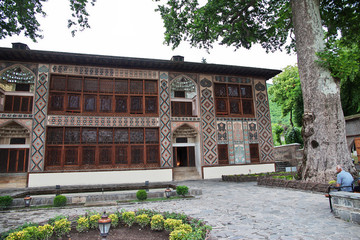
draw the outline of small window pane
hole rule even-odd
[[[71,110],[80,110],[80,95],[68,95],[68,109]]]
[[[216,99],[216,111],[219,113],[227,113],[227,105],[226,100],[222,99]]]
[[[249,144],[250,149],[250,153],[251,163],[253,163],[260,162],[259,155],[259,153],[258,144]]]
[[[84,108],[85,112],[96,112],[96,95],[85,95],[84,100]]]
[[[67,87],[68,91],[72,91],[81,92],[82,90],[82,79],[80,78],[74,78],[70,77],[67,82],[68,86]]]
[[[65,165],[77,165],[78,163],[78,148],[76,147],[66,147],[65,150]]]
[[[22,100],[21,107],[21,111],[24,112],[28,112],[29,104],[29,102],[30,98],[23,97]]]
[[[145,97],[145,113],[157,113],[157,98],[155,97]]]
[[[15,91],[27,91],[27,93],[30,89],[30,84],[16,84],[15,89]]]
[[[51,82],[51,90],[65,91],[66,87],[66,78],[64,77],[57,76],[53,76]]]
[[[144,133],[142,128],[140,129],[130,129],[130,143],[144,143]]]
[[[24,164],[25,150],[18,150],[18,161],[17,172],[23,172],[24,170]]]
[[[252,87],[250,86],[240,86],[241,93],[241,97],[244,98],[252,98]]]
[[[110,147],[102,147],[100,148],[99,149],[99,163],[102,164],[112,164],[112,148]]]
[[[147,146],[146,149],[146,154],[147,158],[146,162],[149,163],[158,163],[159,159],[159,147],[157,146]]]
[[[159,141],[158,133],[158,129],[146,128],[145,131],[145,142],[148,143],[158,143]]]
[[[56,111],[63,111],[64,101],[64,96],[62,95],[52,95],[50,98],[50,109]]]
[[[238,85],[228,85],[228,96],[231,97],[239,97],[239,89]]]
[[[13,100],[13,96],[5,96],[5,102],[4,111],[10,112],[11,110],[12,112]]]
[[[14,96],[13,109],[14,112],[19,112],[20,108],[20,106],[21,98],[17,96]]]
[[[115,159],[115,163],[118,164],[128,164],[127,153],[127,147],[125,146],[119,146],[117,147],[116,148]]]
[[[95,128],[82,128],[82,144],[87,144],[96,143],[97,141],[97,129]]]
[[[107,93],[112,93],[114,88],[114,82],[111,80],[107,80],[101,79],[100,82],[100,92]]]
[[[185,98],[185,91],[174,91],[174,97]]]
[[[141,114],[142,112],[142,97],[131,97],[131,109],[130,113],[136,113]]]
[[[112,100],[111,96],[100,96],[100,111],[103,112],[111,112],[112,108]]]
[[[220,144],[222,145],[218,145],[218,149],[219,163],[222,164],[228,164],[228,145],[226,144]]]
[[[50,144],[62,144],[63,142],[63,128],[59,127],[60,128],[48,128],[47,133],[47,143]]]
[[[46,161],[47,159],[47,165],[50,166],[59,166],[61,163],[61,147],[48,147],[47,152],[47,156]]]
[[[129,143],[128,134],[128,130],[127,128],[121,129],[122,128],[118,129],[115,129],[115,133],[114,140],[115,143],[127,143],[125,144]]]
[[[113,143],[113,129],[111,128],[109,129],[99,129],[99,143],[105,143],[109,144]]]
[[[126,80],[115,80],[115,93],[128,93],[128,81]]]
[[[126,113],[127,111],[127,97],[116,97],[116,102],[115,111],[119,113]]]
[[[215,84],[214,88],[215,86],[214,93],[215,91],[215,96],[220,97],[226,97],[227,95],[226,89],[226,85],[224,84]]]
[[[65,136],[64,143],[67,144],[79,144],[80,142],[80,128],[66,128],[65,131]]]
[[[134,80],[130,81],[130,93],[137,94],[139,94],[143,93],[143,81],[139,81]]]
[[[82,152],[82,165],[93,165],[95,164],[96,148],[97,147],[83,147]]]
[[[243,100],[242,103],[243,107],[242,105],[243,109],[243,114],[246,115],[244,114],[253,115],[254,113],[253,106],[253,102],[250,100]]]
[[[233,114],[240,114],[240,100],[230,100],[230,113]]]
[[[148,94],[156,94],[157,92],[157,82],[155,81],[145,81],[145,93]]]
[[[96,79],[85,79],[84,82],[84,92],[97,92],[98,90],[98,80]]]
[[[142,146],[131,146],[131,164],[143,164],[144,162],[144,147]]]

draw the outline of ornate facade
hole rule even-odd
[[[72,174],[117,173],[120,179],[104,183],[141,181],[134,173],[140,171],[153,181],[174,180],[177,168],[196,168],[200,178],[210,178],[218,171],[217,177],[227,171],[241,167],[256,171],[256,166],[273,165],[273,147],[269,109],[266,87],[266,80],[278,74],[278,70],[228,66],[222,65],[184,62],[180,56],[169,61],[149,59],[138,59],[49,52],[18,49],[14,48],[0,48],[0,149],[0,174],[28,173],[29,186],[39,186],[38,181],[67,173]],[[161,170],[168,172],[157,179],[155,175]],[[122,175],[132,177],[132,179],[120,180]],[[72,179],[72,184],[83,184]],[[212,169],[212,174],[208,173],[207,168]]]

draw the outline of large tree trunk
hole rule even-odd
[[[354,165],[351,160],[349,151],[347,147],[345,129],[345,122],[341,105],[339,83],[334,80],[331,76],[330,71],[319,66],[317,62],[318,58],[315,53],[321,51],[325,48],[323,37],[324,39],[319,9],[319,0],[292,0],[291,3],[295,33],[299,72],[303,96],[304,104],[303,131],[302,131],[304,143],[304,156],[300,170],[301,175],[304,180],[315,182],[325,182],[335,179],[335,168],[337,164],[342,165],[345,170],[355,173]]]

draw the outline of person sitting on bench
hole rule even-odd
[[[337,182],[336,187],[337,187],[342,191],[352,192],[353,191],[352,184],[354,179],[353,178],[351,174],[342,169],[343,168],[339,165],[336,166],[337,178]]]

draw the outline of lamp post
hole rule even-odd
[[[171,194],[171,190],[168,186],[165,191],[165,194],[167,198],[170,198]]]
[[[28,194],[24,199],[25,207],[30,207],[31,199],[32,199]]]
[[[111,219],[106,215],[106,211],[104,211],[104,213],[101,218],[101,219],[98,220],[98,223],[100,231],[100,236],[103,238],[101,239],[106,239],[107,236],[109,232],[111,224]]]

